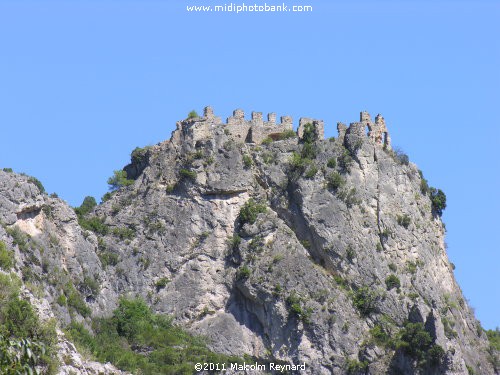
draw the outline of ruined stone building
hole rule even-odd
[[[281,116],[279,124],[276,120],[276,113],[269,113],[265,122],[262,112],[252,112],[250,120],[245,119],[245,112],[241,109],[233,110],[233,115],[227,118],[226,123],[222,122],[221,118],[215,115],[211,107],[205,107],[203,116],[185,119],[177,122],[176,129],[172,134],[171,141],[179,144],[185,142],[195,145],[197,141],[213,138],[215,133],[223,131],[235,142],[261,144],[264,139],[269,138],[276,140],[282,134],[293,130],[293,121],[291,116]],[[342,123],[337,123],[338,136],[342,143],[346,135],[367,136],[375,143],[390,148],[390,139],[384,119],[379,113],[373,122],[368,112],[360,112],[360,122],[351,123],[349,127]],[[297,134],[299,140],[303,138],[306,124],[312,124],[315,132],[316,139],[324,140],[324,121],[305,117],[300,119]]]

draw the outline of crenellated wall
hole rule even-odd
[[[197,141],[211,139],[214,135],[215,130],[223,128],[224,133],[236,142],[261,144],[264,139],[269,137],[276,139],[280,134],[293,129],[293,119],[289,116],[281,116],[280,123],[276,122],[276,113],[269,113],[265,122],[262,112],[252,112],[250,121],[245,119],[245,112],[241,109],[234,110],[232,115],[223,123],[220,117],[215,116],[212,107],[205,107],[202,117],[190,118],[177,122],[176,129],[172,134],[171,140],[175,143],[189,142],[194,145]],[[379,113],[373,122],[368,112],[362,111],[359,122],[350,123],[349,128],[342,122],[337,123],[338,137],[343,144],[345,140],[364,138],[368,137],[372,142],[390,148],[390,137],[383,117]],[[306,124],[312,124],[315,131],[315,140],[324,140],[324,120],[302,117],[299,121],[297,133],[298,140],[303,138]]]
[[[379,113],[375,119],[375,124],[371,119],[369,112],[364,111],[360,113],[360,122],[355,122],[350,124],[349,128],[345,129],[345,125],[341,123],[338,124],[339,138],[344,139],[345,136],[365,137],[366,136],[375,143],[390,149],[391,145],[391,140],[383,117]]]
[[[276,123],[276,113],[269,113],[267,116],[267,121],[264,121],[262,112],[251,112],[251,120],[246,120],[244,111],[240,109],[233,110],[233,115],[227,118],[226,123],[222,123],[220,117],[215,116],[212,107],[205,107],[203,117],[192,118],[177,122],[177,126],[172,135],[171,140],[176,143],[187,141],[194,143],[199,140],[212,138],[214,129],[224,126],[224,132],[235,141],[240,142],[246,142],[260,144],[265,139],[270,136],[277,135],[286,131],[293,130],[293,119],[289,116],[281,116],[280,123]]]

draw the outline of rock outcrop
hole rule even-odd
[[[495,373],[487,357],[488,340],[455,281],[444,243],[445,230],[418,168],[392,151],[386,125],[381,115],[373,123],[367,113],[349,127],[339,123],[339,138],[323,140],[323,121],[308,119],[301,122],[298,136],[261,145],[267,136],[291,130],[291,119],[285,118],[276,126],[274,113],[265,124],[260,113],[247,122],[237,110],[224,126],[209,107],[203,117],[180,122],[171,139],[136,153],[141,156],[124,169],[134,183],[113,193],[110,199],[96,207],[87,217],[98,218],[106,230],[98,233],[80,228],[76,214],[64,201],[41,193],[25,176],[0,171],[0,239],[16,252],[14,269],[25,282],[42,288],[41,299],[62,328],[74,320],[85,323],[92,317],[109,316],[123,294],[142,297],[157,313],[170,314],[176,323],[196,334],[205,335],[213,351],[238,356],[248,355],[262,361],[306,365],[306,374],[384,373],[405,374],[467,374],[470,369],[481,375]],[[419,352],[403,344],[408,327],[420,327],[433,340]],[[70,284],[82,296],[83,306],[73,307],[56,303],[64,287]],[[60,346],[81,367],[82,360],[66,340]],[[304,143],[307,124],[311,124],[317,140]],[[113,373],[107,367],[92,372],[90,364],[83,373]],[[26,236],[22,249],[16,236]],[[240,214],[243,208],[252,214],[250,218]]]

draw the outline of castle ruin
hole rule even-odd
[[[291,116],[280,116],[280,123],[276,123],[276,113],[269,113],[265,122],[262,112],[251,112],[251,120],[246,120],[244,111],[240,109],[234,110],[232,116],[228,117],[224,124],[221,118],[215,115],[211,107],[205,107],[203,116],[185,119],[176,123],[176,129],[172,134],[171,141],[180,144],[184,142],[190,143],[194,146],[198,141],[212,139],[216,133],[223,131],[234,142],[261,144],[267,137],[277,141],[282,133],[293,131],[293,121]],[[347,134],[359,137],[367,137],[375,143],[390,148],[390,139],[384,119],[380,114],[376,116],[374,123],[367,112],[360,112],[360,122],[351,123],[349,127],[339,122],[337,126],[339,140],[343,143]],[[303,139],[306,124],[312,124],[316,140],[324,140],[324,121],[310,118],[300,118],[297,133],[298,140]]]

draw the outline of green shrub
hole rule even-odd
[[[77,216],[83,216],[87,214],[93,210],[97,205],[97,203],[94,197],[90,196],[86,196],[80,206],[74,209]]]
[[[6,228],[6,232],[12,237],[14,246],[17,245],[20,251],[23,252],[27,252],[31,249],[29,243],[30,239],[28,235],[21,231],[17,226],[12,226],[14,227],[10,227]]]
[[[496,330],[486,330],[486,334],[488,338],[490,344],[495,350],[500,351],[500,331],[498,327],[497,326]]]
[[[350,155],[348,150],[344,148],[341,155],[338,158],[338,164],[342,172],[347,173],[349,172],[351,167],[353,163],[353,159]]]
[[[425,195],[430,191],[430,188],[426,179],[422,179],[420,184],[420,188],[421,192]]]
[[[179,172],[180,175],[183,179],[196,180],[196,176],[197,176],[196,172],[188,169],[181,169]]]
[[[283,140],[297,137],[297,135],[295,131],[291,130],[287,130],[278,135],[278,140]]]
[[[230,151],[234,149],[235,149],[236,145],[235,141],[232,139],[230,139],[223,143],[223,149],[226,151]]]
[[[495,371],[499,372],[500,368],[500,331],[497,326],[496,330],[489,330],[485,331],[489,341],[489,348],[487,349],[489,362],[493,365]],[[480,329],[482,332],[482,328],[478,324],[478,330]]]
[[[443,215],[443,211],[446,207],[446,196],[442,190],[431,187],[430,188],[421,170],[419,170],[418,173],[420,176],[420,191],[425,195],[429,194],[431,199],[432,207],[432,212],[439,216]]]
[[[13,169],[11,168],[3,168],[3,171],[9,173],[13,173]]]
[[[194,110],[193,110],[189,112],[188,115],[188,119],[192,119],[197,118],[199,117],[198,113]]]
[[[427,362],[432,366],[440,366],[443,362],[445,358],[446,354],[444,350],[440,345],[434,344],[428,349],[427,354]]]
[[[293,181],[297,180],[305,171],[308,167],[308,166],[312,164],[312,160],[304,157],[300,154],[296,152],[293,152],[291,157],[289,161],[290,171],[289,175],[289,179]]]
[[[238,270],[237,275],[237,279],[240,280],[244,280],[250,277],[251,271],[247,266],[243,265]]]
[[[399,148],[395,148],[394,150],[393,148],[393,154],[395,161],[402,165],[409,165],[409,159],[408,155]]]
[[[273,291],[273,295],[278,296],[283,292],[283,288],[280,283],[276,283]]]
[[[269,137],[265,137],[267,138],[263,139],[261,143],[264,145],[268,145],[272,143],[273,141],[273,139]]]
[[[339,287],[345,290],[348,290],[349,286],[347,280],[342,277],[341,275],[337,274],[336,274],[333,276],[334,280]]]
[[[109,226],[104,223],[104,219],[94,216],[89,218],[80,217],[78,221],[80,226],[84,229],[89,230],[95,233],[103,236],[108,234],[109,232]]]
[[[353,249],[351,245],[349,245],[346,250],[346,256],[349,261],[352,262],[352,260],[356,258],[356,253],[354,249]]]
[[[204,158],[204,154],[202,150],[198,150],[192,154],[192,157],[195,159],[202,159]]]
[[[388,266],[388,267],[392,272],[396,272],[397,271],[397,267],[394,263],[390,263]]]
[[[101,198],[101,202],[103,202],[103,203],[110,200],[113,194],[111,193],[113,192],[106,192]]]
[[[430,188],[430,197],[432,205],[432,209],[434,213],[435,213],[439,216],[442,216],[443,211],[446,207],[446,196],[442,190],[434,188]]]
[[[204,165],[207,166],[213,164],[215,162],[215,158],[212,156],[210,156],[206,158]]]
[[[195,363],[243,363],[242,359],[214,353],[208,350],[205,340],[191,335],[180,328],[172,324],[172,319],[166,316],[154,314],[144,302],[138,299],[128,300],[121,297],[118,307],[111,318],[97,319],[92,322],[92,328],[96,335],[90,334],[80,323],[72,323],[67,330],[67,334],[77,346],[91,353],[99,362],[110,362],[122,370],[146,375],[167,374],[193,374]]]
[[[337,172],[332,172],[334,173],[329,174],[327,178],[327,184],[328,188],[334,191],[338,190],[344,186],[346,182],[342,176]]]
[[[407,354],[417,359],[422,357],[424,352],[430,348],[432,341],[430,334],[425,330],[423,323],[415,323],[407,322],[404,326],[399,335],[399,341],[397,344],[397,348],[402,350]]]
[[[384,240],[386,240],[392,235],[392,231],[388,228],[384,228],[384,229],[380,234],[381,238]]]
[[[312,143],[316,140],[317,134],[316,136],[316,131],[314,125],[310,123],[306,123],[308,124],[305,124],[303,133],[302,140],[305,143]]]
[[[327,167],[332,168],[336,168],[337,163],[336,158],[332,158],[328,159],[327,163]]]
[[[417,268],[418,264],[415,262],[411,261],[407,261],[406,264],[408,273],[415,274],[417,272]]]
[[[112,266],[116,266],[119,262],[119,258],[118,254],[108,251],[103,251],[98,253],[98,256],[100,260],[103,267]]]
[[[43,343],[36,342],[26,338],[20,339],[7,339],[0,333],[0,373],[7,375],[22,374],[40,374],[39,369],[43,364],[42,358],[46,349]]]
[[[234,250],[238,249],[238,248],[241,243],[241,237],[237,234],[236,234],[230,238],[229,241],[229,245],[232,250]]]
[[[142,270],[147,270],[149,267],[151,263],[151,260],[148,258],[144,257],[140,257],[138,260],[138,262],[141,266]]]
[[[421,193],[425,195],[430,192],[430,188],[428,184],[428,181],[425,179],[421,170],[418,171],[421,179],[420,186]]]
[[[423,323],[415,323],[407,322],[398,334],[396,348],[404,352],[411,357],[417,360],[417,364],[420,368],[426,365],[436,366],[440,366],[444,363],[445,357],[445,352],[441,346],[434,344],[431,335],[425,329]]]
[[[82,348],[87,350],[95,356],[98,351],[96,340],[89,331],[82,324],[73,320],[65,330],[66,335],[75,343],[80,350]],[[100,350],[105,349],[104,347]]]
[[[318,170],[319,170],[317,166],[313,164],[311,164],[305,174],[305,178],[312,178],[317,174]]]
[[[262,159],[265,164],[269,165],[275,159],[275,155],[273,153],[269,152],[263,152],[262,155]]]
[[[254,253],[260,253],[263,251],[265,244],[263,238],[260,236],[256,236],[249,242],[248,247],[248,251]]]
[[[156,290],[158,291],[166,287],[167,285],[170,281],[167,277],[161,277],[155,284]]]
[[[67,303],[70,308],[77,312],[84,317],[90,316],[91,312],[90,308],[86,304],[83,300],[81,296],[72,283],[64,285],[64,292],[67,299]]]
[[[350,375],[354,375],[365,374],[368,367],[368,362],[365,361],[361,362],[357,361],[359,360],[354,360],[348,359],[347,358],[345,367],[346,371],[346,374]]]
[[[364,317],[376,311],[377,308],[378,298],[377,294],[367,286],[364,286],[359,288],[352,294],[353,304],[359,311]]]
[[[407,229],[411,222],[411,218],[407,215],[406,214],[402,215],[398,215],[397,218],[397,223]]]
[[[303,158],[311,160],[316,158],[317,156],[318,150],[317,146],[313,143],[304,143],[302,147],[301,155],[302,157]]]
[[[46,192],[44,187],[40,180],[32,176],[28,177],[28,182],[33,184],[37,187],[40,192],[40,193],[44,194]]]
[[[442,322],[445,335],[448,339],[452,339],[457,337],[458,336],[457,332],[453,329],[455,325],[455,322],[452,320],[445,317],[442,317],[441,320]]]
[[[310,319],[313,311],[311,308],[303,308],[303,300],[293,291],[286,299],[287,308],[289,312],[297,316],[301,320],[305,323],[310,323]]]
[[[293,152],[291,157],[289,161],[289,163],[292,169],[296,170],[297,169],[303,169],[307,163],[305,159],[303,159],[301,155],[299,153],[295,152]]]
[[[239,216],[239,220],[242,225],[245,223],[253,224],[256,220],[259,213],[265,213],[267,210],[266,206],[263,204],[256,203],[252,197],[244,204],[240,211]]]
[[[357,198],[357,192],[355,188],[350,188],[352,189],[344,189],[337,191],[337,197],[343,201],[346,205],[346,206],[350,208],[351,207],[355,204],[360,204],[360,201],[361,202],[359,198]]]
[[[55,326],[53,322],[41,324],[33,308],[29,302],[19,298],[20,281],[15,276],[0,274],[0,373],[9,375],[20,374],[36,373],[35,366],[43,366],[49,374],[55,372],[56,363],[53,359],[56,340]]]
[[[168,185],[167,185],[166,189],[166,193],[169,194],[173,193],[175,189],[177,186],[177,184],[170,184]]]
[[[245,167],[245,168],[249,168],[253,165],[253,161],[250,155],[244,154],[242,160],[243,158],[243,163]]]
[[[398,288],[399,289],[401,285],[399,278],[396,275],[392,274],[385,279],[385,283],[388,291],[394,288]]]
[[[96,297],[98,294],[100,290],[100,286],[98,282],[95,278],[87,276],[85,276],[82,285],[83,288],[93,296]]]
[[[5,242],[1,241],[0,242],[0,268],[4,269],[5,270],[9,270],[14,264],[14,257],[12,252],[6,248]]]
[[[388,333],[381,324],[376,324],[370,331],[370,333],[374,342],[378,345],[385,347],[389,347],[392,345],[392,341]]]
[[[117,237],[121,240],[125,240],[126,239],[130,240],[134,238],[136,234],[136,232],[134,228],[120,227],[116,227],[114,228],[113,229],[112,234]]]
[[[127,173],[123,170],[115,170],[112,177],[108,178],[107,182],[109,186],[109,189],[112,191],[118,190],[119,188],[129,186],[133,184],[135,180],[129,179],[127,177]]]
[[[24,300],[17,298],[11,298],[6,304],[2,312],[4,313],[7,318],[3,323],[4,324],[4,328],[10,336],[14,336],[19,338],[36,336],[38,324],[38,319],[31,304]]]
[[[64,294],[60,294],[62,295],[59,295],[57,299],[56,298],[56,303],[57,301],[58,305],[62,306],[66,306],[67,304],[67,299],[65,295]]]

